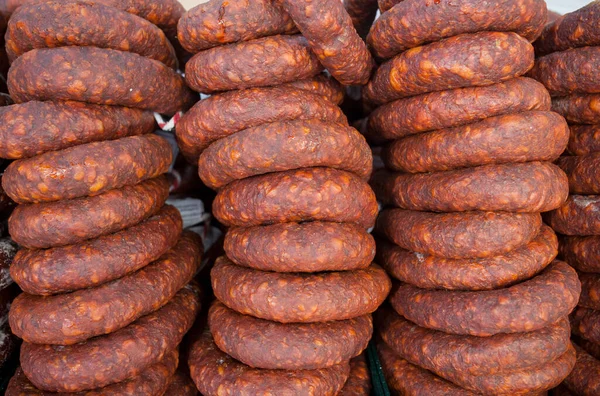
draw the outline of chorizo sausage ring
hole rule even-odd
[[[97,196],[37,204],[19,205],[15,208],[9,220],[9,228],[12,238],[21,245],[28,248],[45,248],[75,244],[90,239],[113,233],[135,225],[157,212],[163,205],[168,197],[170,184],[165,176],[159,176],[132,186],[127,186],[117,189],[110,190]]]
[[[49,48],[69,46],[91,46],[131,52],[159,61],[172,68],[177,68],[177,58],[173,47],[165,35],[159,28],[142,18],[112,7],[85,1],[71,0],[67,1],[51,1],[23,5],[10,18],[5,38],[7,54],[11,62],[26,52],[38,48]]]
[[[8,166],[2,178],[3,187],[8,195],[17,203],[32,203],[49,202],[88,196],[94,196],[113,189],[136,184],[167,172],[172,161],[173,154],[171,146],[165,138],[152,134],[147,135],[127,137],[112,141],[95,142],[69,148],[56,152],[50,152],[34,157],[15,161]]]
[[[21,366],[25,374],[38,389],[56,392],[74,392],[102,387],[137,376],[150,366],[162,360],[164,356],[175,348],[192,325],[200,308],[200,293],[196,286],[188,285],[178,292],[171,301],[154,313],[144,316],[128,326],[107,335],[97,337],[82,343],[66,346],[43,345],[23,343],[20,356]]]
[[[371,104],[382,104],[402,98],[437,91],[476,86],[485,86],[508,80],[525,74],[534,64],[534,48],[523,38],[515,33],[482,32],[474,34],[466,34],[453,37],[424,46],[411,49],[386,62],[381,65],[363,91],[363,97]]]
[[[568,389],[574,392],[578,395],[587,395],[600,394],[600,376],[597,375],[600,371],[600,361],[592,356],[580,347],[575,345],[577,356],[575,367],[564,381],[564,383]]]
[[[268,321],[237,313],[217,301],[210,307],[208,322],[216,344],[223,351],[237,360],[252,367],[266,369],[301,370],[311,370],[331,367],[348,361],[362,352],[367,346],[372,335],[373,327],[371,315],[367,315],[347,320],[305,324],[284,324]]]
[[[490,164],[510,163],[534,161],[554,161],[564,152],[569,140],[569,128],[563,117],[553,112],[545,111],[531,111],[517,114],[511,114],[488,118],[476,123],[449,129],[445,129],[409,136],[390,143],[383,152],[383,159],[389,169],[411,173],[434,172]]]
[[[486,258],[449,259],[407,251],[395,245],[382,240],[377,241],[377,262],[381,264],[392,277],[424,289],[469,290],[490,290],[508,286],[532,277],[548,266],[557,255],[558,241],[556,236],[550,227],[542,226],[540,233],[531,241],[522,247],[513,250],[505,254]]]
[[[378,3],[379,9],[382,14],[386,12],[397,4],[405,0],[378,0]]]
[[[91,142],[117,139],[128,136],[148,134],[154,131],[155,121],[153,113],[124,107],[94,105],[77,102],[31,102],[0,108],[0,123],[4,126],[0,131],[0,158],[17,159],[31,157],[50,151],[55,151],[82,144]]]
[[[133,53],[93,47],[61,47],[46,49],[34,49],[16,59],[11,66],[8,78],[8,85],[11,96],[16,103],[21,103],[34,100],[45,101],[71,100],[96,104],[125,106],[169,114],[189,108],[197,100],[197,96],[185,86],[184,80],[172,69],[160,62]]]
[[[596,30],[591,27],[600,25],[600,4],[593,2],[573,12],[568,13],[551,23],[546,25],[541,34],[534,44],[537,56],[542,56],[553,52],[562,51],[572,48],[588,46],[596,46],[600,45],[600,36]]]
[[[411,321],[421,326],[453,334],[485,337],[502,333],[514,333],[538,330],[550,325],[569,314],[577,304],[581,290],[581,286],[575,270],[564,262],[555,261],[533,278],[507,288],[487,291],[446,291],[421,289],[408,284],[399,285],[390,295],[390,302],[397,312]]]
[[[573,334],[596,344],[600,344],[600,311],[590,309],[579,306],[571,315],[571,326]]]
[[[98,389],[76,393],[72,393],[71,396],[90,396],[113,395],[154,395],[163,394],[169,386],[169,383],[177,367],[179,354],[177,350],[165,355],[160,362],[156,363],[145,370],[139,375],[130,379]],[[6,392],[6,396],[18,396],[22,395],[35,396],[50,396],[54,393],[41,391],[34,386],[25,375],[20,367],[10,381]]]
[[[277,121],[283,121],[299,119],[314,119],[347,125],[347,120],[340,108],[319,96],[301,89],[290,87],[272,87],[270,88],[258,88],[228,92],[212,96],[199,102],[186,113],[177,125],[176,132],[178,143],[183,153],[190,162],[197,164],[200,153],[213,142],[242,130]]]
[[[338,394],[338,396],[346,396],[369,395],[371,394],[372,386],[370,371],[367,363],[366,352],[363,352],[362,354],[350,360],[350,372],[349,377],[341,391]]]
[[[352,173],[328,168],[307,168],[297,170],[268,174],[233,182],[219,191],[213,203],[213,214],[225,226],[250,226],[286,222],[299,222],[312,220],[321,221],[350,222],[368,228],[374,224],[378,209],[375,195],[367,183]]]
[[[164,395],[191,396],[198,396],[198,390],[193,382],[189,376],[189,375],[179,370],[177,370],[173,376],[172,380]]]
[[[197,54],[189,60],[185,67],[185,78],[189,87],[196,91],[208,94],[216,92],[257,87],[272,86],[312,77],[321,72],[323,68],[315,54],[311,51],[304,37],[297,35],[287,36],[277,36],[265,37],[249,41],[208,49]]]
[[[217,189],[237,180],[262,174],[316,166],[328,167],[352,172],[367,181],[372,171],[372,154],[369,146],[362,135],[352,127],[329,123],[313,119],[276,122],[244,130],[214,142],[199,157],[199,174],[204,183],[209,187]]]
[[[565,203],[559,208],[547,214],[545,218],[549,225],[559,233],[566,235],[578,235],[582,236],[589,235],[600,235],[600,205],[600,196],[570,195]]]
[[[514,32],[530,41],[534,41],[541,33],[546,22],[547,11],[545,2],[541,0],[502,0],[491,3],[482,3],[477,0],[462,1],[458,4],[451,1],[441,1],[433,5],[427,2],[416,0],[404,0],[399,3],[380,16],[375,22],[367,38],[367,42],[376,57],[383,58],[389,58],[411,48],[461,34],[485,31]]]
[[[290,16],[308,42],[320,61],[331,74],[335,78],[344,85],[363,85],[367,83],[370,77],[374,62],[364,42],[357,33],[353,26],[352,20],[341,1],[335,0],[279,0],[279,4]]]
[[[600,274],[588,273],[580,273],[579,276],[582,286],[582,290],[579,302],[579,306],[595,310],[600,310]]]
[[[256,369],[239,362],[220,350],[215,344],[209,331],[205,331],[191,346],[188,362],[192,379],[201,393],[207,395],[217,395],[219,391],[231,394],[250,395],[273,394],[287,395],[316,394],[336,394],[342,388],[348,377],[350,369],[347,362],[328,368],[313,370],[297,370],[289,371]]]
[[[537,213],[475,212],[453,213],[445,213],[441,214],[394,209],[381,211],[376,226],[376,231],[404,249],[412,251],[441,257],[458,259],[463,258],[483,258],[507,253],[528,243],[537,235],[542,224],[541,216]]]
[[[191,53],[196,53],[213,47],[270,36],[282,34],[293,34],[298,32],[297,27],[289,16],[272,0],[255,0],[251,2],[239,0],[216,0],[197,5],[182,16],[178,24],[178,39],[184,49]]]
[[[378,334],[393,351],[410,362],[433,372],[443,377],[451,372],[472,377],[503,374],[524,370],[531,370],[558,358],[567,351],[570,345],[570,327],[566,317],[547,327],[536,331],[514,334],[500,334],[489,337],[459,336],[421,327],[409,321],[387,307],[377,312],[374,319]]]
[[[382,172],[378,172],[370,182],[378,198],[385,203],[390,203],[402,208],[412,210],[441,212],[488,211],[529,212],[546,212],[557,208],[564,203],[569,194],[568,180],[563,171],[554,164],[547,162],[529,162],[494,165],[485,165],[476,167],[440,172],[415,174]]]
[[[289,86],[304,90],[318,95],[339,106],[343,102],[345,94],[345,87],[341,85],[338,81],[331,77],[322,73],[317,75],[314,77],[302,80],[294,81],[281,86]]]
[[[158,258],[174,246],[181,235],[182,223],[181,216],[176,208],[167,205],[156,215],[136,225],[121,231],[77,244],[43,250],[20,249],[10,269],[12,277],[27,294],[44,295],[60,293],[97,286],[109,281],[114,280],[138,270]]]
[[[576,155],[580,156],[590,154],[594,152],[600,152],[600,125],[570,125],[570,137],[567,149],[568,153],[572,155]]]
[[[215,295],[223,304],[240,313],[267,320],[283,323],[308,323],[344,320],[354,318],[372,313],[384,302],[391,288],[391,283],[384,270],[375,264],[363,270],[309,274],[300,274],[265,272],[238,266],[232,263],[224,257],[220,257],[211,271],[211,281]]]
[[[550,111],[550,96],[542,84],[530,78],[519,77],[504,82],[482,87],[470,87],[429,93],[397,100],[379,107],[369,115],[366,134],[367,138],[376,142],[397,139],[417,133],[456,127],[482,121],[490,117],[536,110],[543,111]]]
[[[382,341],[379,338],[376,343],[382,370],[388,385],[393,394],[401,395],[410,394],[416,395],[421,393],[430,396],[476,396],[476,394],[458,386],[416,365],[411,364],[406,360],[400,357],[388,346]]]
[[[567,175],[569,180],[569,186],[571,194],[581,194],[585,195],[592,194],[600,194],[600,172],[597,171],[600,169],[600,151],[583,156],[566,156],[559,159],[557,163]]]
[[[590,236],[586,237],[572,236],[560,237],[559,250],[559,257],[579,271],[583,272],[600,273],[600,236]]]
[[[595,358],[600,360],[600,344],[596,344],[592,342],[588,341],[576,336],[573,336],[572,338],[574,342],[574,345],[580,346],[584,350]]]
[[[556,112],[563,116],[570,124],[596,124],[600,123],[600,95],[596,94],[575,94],[567,96],[555,98],[552,99],[552,111]]]
[[[165,304],[184,286],[191,280],[199,267],[202,250],[200,236],[187,231],[172,249],[155,261],[136,272],[96,287],[53,296],[36,296],[22,293],[12,303],[9,320],[13,333],[27,342],[37,344],[72,345],[94,337],[111,333],[125,327],[139,318],[157,310]],[[70,323],[67,328],[64,323]]]
[[[535,65],[531,70],[528,75],[544,84],[552,96],[563,96],[573,94],[600,93],[600,79],[596,72],[600,66],[600,47],[582,47],[554,53],[536,59]]]
[[[225,236],[224,249],[229,259],[238,265],[265,271],[288,272],[309,272],[354,270],[367,268],[373,260],[375,253],[375,245],[373,237],[362,228],[354,224],[348,223],[316,222],[303,223],[288,223],[242,228],[230,228]]]

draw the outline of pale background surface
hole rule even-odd
[[[548,5],[549,9],[563,14],[580,8],[590,2],[589,0],[546,0]],[[206,2],[208,0],[179,0],[188,10],[198,4]]]

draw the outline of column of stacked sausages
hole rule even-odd
[[[1,182],[6,193],[19,205],[8,220],[11,237],[22,247],[10,268],[11,276],[24,292],[12,304],[9,317],[12,332],[24,340],[20,357],[21,367],[11,381],[7,394],[43,394],[47,392],[83,392],[87,394],[129,394],[162,395],[169,385],[178,363],[177,347],[199,310],[199,290],[189,283],[199,265],[202,252],[201,240],[193,234],[182,233],[181,217],[175,208],[164,205],[170,187],[163,175],[172,163],[172,148],[166,140],[154,134],[153,111],[169,114],[191,106],[195,97],[174,69],[177,63],[172,46],[158,27],[137,15],[109,6],[78,1],[50,1],[25,4],[11,16],[7,33],[7,49],[12,62],[7,85],[16,104],[0,109],[0,157],[14,159],[5,172]],[[153,16],[168,19],[173,3],[161,2]]]
[[[600,393],[600,188],[600,91],[600,79],[597,75],[597,69],[600,64],[600,3],[594,2],[585,7],[564,16],[546,27],[535,45],[536,53],[539,57],[531,75],[543,83],[553,97],[553,109],[564,116],[570,124],[570,138],[566,154],[557,163],[569,176],[570,195],[566,203],[558,209],[548,214],[546,219],[556,232],[562,234],[559,251],[563,259],[578,271],[582,286],[582,290],[579,305],[571,317],[572,331],[577,338],[577,365],[563,384],[577,395],[594,395]]]
[[[364,138],[348,124],[337,104],[344,98],[340,84],[322,73],[324,66],[342,84],[365,84],[372,70],[372,60],[340,1],[230,1],[213,0],[188,12],[179,23],[179,40],[188,51],[197,53],[186,65],[186,80],[193,89],[212,96],[196,104],[177,125],[177,137],[183,153],[198,166],[202,181],[219,192],[213,205],[213,215],[229,229],[225,239],[226,257],[220,257],[210,275],[217,300],[209,311],[209,329],[192,345],[189,361],[192,377],[203,395],[227,394],[334,395],[343,387],[349,375],[349,360],[363,352],[372,334],[372,313],[384,300],[392,286],[383,269],[372,263],[375,250],[373,238],[366,232],[374,223],[378,205],[367,182],[372,166],[371,152]],[[356,360],[349,386],[369,386],[364,361]]]
[[[397,207],[381,211],[376,227],[378,236],[377,259],[398,282],[390,294],[391,307],[379,311],[375,321],[378,328],[380,357],[391,389],[401,394],[515,394],[544,392],[560,383],[572,369],[576,360],[567,317],[577,303],[581,287],[575,271],[564,262],[554,261],[559,243],[553,231],[543,224],[540,213],[558,208],[568,197],[568,183],[565,174],[551,162],[560,156],[568,141],[568,127],[562,116],[550,111],[550,96],[541,84],[523,76],[534,65],[534,51],[531,43],[542,31],[547,11],[543,0],[509,0],[485,2],[467,0],[433,2],[406,0],[382,6],[385,13],[374,23],[367,40],[375,55],[384,61],[363,92],[369,102],[380,106],[370,116],[368,134],[372,139],[385,142],[383,155],[387,169],[375,174],[372,181],[377,196],[384,204]]]

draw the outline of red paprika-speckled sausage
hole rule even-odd
[[[487,291],[453,291],[420,289],[412,285],[402,284],[392,291],[390,301],[398,313],[415,323],[421,326],[454,334],[466,334],[484,337],[501,333],[511,333],[531,331],[541,329],[568,315],[577,304],[582,289],[575,270],[563,262],[555,261],[534,278],[507,288]]]
[[[178,364],[178,352],[175,350],[167,355],[159,362],[151,366],[145,370],[139,375],[128,380],[97,389],[74,393],[70,393],[70,396],[90,396],[113,395],[156,395],[163,394],[167,389]],[[53,392],[47,392],[37,389],[24,374],[21,368],[18,368],[15,374],[10,381],[6,392],[6,396],[47,396],[57,395]]]
[[[193,382],[189,376],[189,375],[179,370],[177,370],[173,377],[171,382],[169,386],[164,395],[191,396],[198,396],[198,390]]]
[[[349,374],[350,368],[347,362],[329,368],[314,370],[298,370],[292,371],[256,369],[239,362],[221,351],[215,344],[209,331],[205,331],[191,346],[188,361],[192,378],[202,394],[209,395],[215,395],[219,393],[232,394],[243,396],[253,396],[267,394],[275,394],[283,396],[292,396],[308,394],[331,396],[335,396],[343,386]]]
[[[196,6],[183,15],[178,24],[178,38],[183,48],[192,53],[199,52],[217,46],[281,34],[293,34],[299,31],[289,16],[276,4],[275,0],[254,0],[250,2],[243,0],[217,0],[203,3]]]
[[[354,224],[346,223],[320,222],[316,221],[304,223],[287,223],[244,228],[230,228],[225,236],[224,249],[229,259],[239,265],[265,271],[288,272],[310,272],[351,270],[367,268],[371,263],[375,254],[375,244],[372,236],[361,227]]]
[[[600,196],[570,195],[566,203],[559,208],[546,214],[545,220],[559,233],[567,235],[577,235],[581,236],[590,235],[600,235]]]
[[[95,196],[112,189],[135,184],[167,172],[171,164],[173,155],[171,146],[166,139],[157,135],[150,135],[127,137],[112,141],[96,142],[69,148],[56,152],[50,152],[31,158],[14,161],[6,169],[2,179],[2,185],[8,195],[17,203],[31,203],[48,202],[87,196]]]
[[[361,38],[366,38],[369,31],[377,14],[378,8],[378,4],[377,0],[343,0],[344,8],[351,17],[353,26]],[[366,394],[370,392],[365,392]]]
[[[537,235],[542,224],[541,216],[537,213],[523,213],[517,214],[502,212],[481,212],[445,213],[441,214],[394,209],[381,211],[376,226],[377,232],[405,249],[436,256],[459,259],[464,258],[483,258],[507,253],[528,243]]]
[[[0,131],[0,157],[4,158],[15,159],[30,157],[50,151],[54,151],[90,142],[116,139],[128,136],[146,134],[154,131],[155,121],[152,113],[124,107],[94,105],[76,102],[41,102],[34,101],[26,103],[0,108],[0,123],[4,126]]]
[[[371,377],[366,357],[366,353],[364,351],[362,354],[350,360],[350,373],[349,377],[341,391],[338,394],[338,396],[362,396],[371,394],[372,386]]]
[[[456,371],[457,375],[474,376],[498,375],[523,370],[531,370],[554,360],[567,351],[570,345],[570,329],[568,319],[562,318],[558,322],[540,330],[530,332],[513,334],[500,334],[489,337],[460,336],[420,327],[404,318],[388,308],[383,308],[375,316],[375,324],[379,335],[393,351],[414,364],[432,371],[443,377]]]
[[[437,91],[466,87],[491,85],[525,74],[534,64],[534,48],[523,38],[515,33],[481,32],[481,33],[460,35],[420,47],[414,48],[403,53],[381,65],[363,91],[364,99],[374,104],[382,104],[401,98]]]
[[[213,142],[236,132],[263,124],[278,121],[301,119],[315,119],[347,125],[347,120],[340,108],[319,96],[301,89],[289,87],[273,87],[271,88],[258,88],[228,92],[212,96],[199,102],[183,116],[177,125],[176,132],[178,143],[183,153],[191,162],[196,163],[201,152]]]
[[[240,314],[228,308],[218,301],[211,306],[208,322],[216,344],[224,352],[243,363],[255,368],[293,370],[310,370],[331,367],[348,361],[362,352],[367,346],[373,331],[372,319],[370,315],[363,316],[353,319],[305,324],[283,324]]]
[[[308,168],[263,175],[233,182],[219,191],[213,203],[213,214],[223,224],[229,226],[250,226],[286,222],[298,222],[312,220],[322,221],[351,222],[369,228],[374,224],[378,209],[375,196],[368,184],[352,173],[328,168]]]
[[[531,111],[488,118],[480,122],[454,128],[413,135],[390,143],[383,152],[383,158],[387,167],[393,170],[414,173],[440,171],[494,163],[506,163],[536,161],[555,161],[564,151],[569,139],[569,128],[563,117],[553,112]]]
[[[570,319],[573,334],[574,334],[596,344],[600,344],[600,311],[590,309],[579,306],[571,315]]]
[[[558,241],[556,236],[550,227],[543,226],[538,236],[526,245],[503,255],[480,259],[471,258],[461,259],[447,259],[408,251],[382,240],[377,242],[377,260],[387,271],[390,275],[400,280],[422,288],[431,289],[470,290],[489,290],[508,286],[532,277],[545,268],[557,255]]]
[[[533,110],[545,111],[550,110],[550,96],[542,84],[532,79],[521,77],[484,87],[469,87],[430,93],[398,100],[382,106],[373,111],[369,116],[366,136],[375,141],[381,141],[399,138],[417,133],[460,126],[485,120],[490,117]]]
[[[545,26],[541,35],[534,44],[537,56],[541,56],[552,52],[563,51],[571,48],[587,46],[595,46],[600,45],[600,36],[597,30],[592,27],[600,25],[600,3],[593,2],[573,12],[564,15],[553,22]]]
[[[324,74],[319,74],[314,77],[302,80],[295,81],[280,85],[286,87],[286,86],[293,87],[314,93],[326,99],[335,104],[340,104],[343,102],[345,94],[345,87],[340,84],[336,79]]]
[[[485,31],[514,32],[533,42],[540,34],[546,22],[547,12],[545,1],[541,0],[501,0],[488,3],[482,3],[477,0],[468,0],[457,3],[447,0],[441,0],[433,3],[425,1],[413,0],[404,0],[383,14],[375,22],[369,34],[367,41],[375,56],[382,58],[389,58],[411,48],[461,34]]]
[[[262,174],[314,166],[323,166],[352,172],[364,179],[368,179],[372,169],[372,153],[363,136],[352,127],[312,119],[276,122],[244,130],[214,142],[201,155],[199,161],[199,174],[204,183],[209,187],[217,189],[239,179]]]
[[[577,360],[574,368],[564,382],[567,387],[578,395],[593,395],[600,394],[600,361],[589,354],[577,345],[575,347],[577,354]]]
[[[553,98],[552,103],[552,110],[560,114],[567,119],[570,123],[589,124],[595,124],[600,123],[600,95],[596,94],[576,94],[568,96]]]
[[[448,212],[481,210],[487,211],[528,212],[543,212],[555,209],[565,202],[569,194],[568,180],[563,171],[554,164],[547,162],[529,162],[512,164],[490,165],[440,172],[416,174],[396,173],[381,171],[374,176],[371,183],[379,200],[405,209],[425,211]]]
[[[172,69],[162,63],[133,53],[92,47],[61,47],[48,49],[35,49],[26,53],[14,61],[9,72],[8,81],[9,92],[16,103],[38,100],[42,101],[73,100],[96,104],[117,105],[155,111],[161,113],[170,114],[189,108],[197,100],[197,96],[185,86],[184,80]]]
[[[584,273],[580,273],[579,276],[582,286],[582,290],[579,302],[579,306],[587,308],[596,310],[600,310],[600,274]]]
[[[196,91],[204,93],[277,85],[314,76],[321,72],[323,68],[315,54],[310,49],[304,37],[297,35],[287,36],[282,35],[261,38],[249,41],[209,49],[196,54],[185,66],[186,83]]]
[[[572,156],[560,158],[557,163],[565,172],[569,179],[569,186],[571,194],[600,194],[600,172],[597,171],[600,169],[600,152],[581,156]]]
[[[382,13],[386,12],[387,11],[397,4],[405,0],[378,0],[378,5],[381,12]],[[14,1],[16,0],[11,0]]]
[[[365,44],[355,30],[351,19],[340,0],[278,0],[282,7],[290,16],[308,42],[320,61],[331,74],[335,78],[344,85],[362,85],[367,83],[374,65],[372,57]]]
[[[177,23],[181,16],[185,13],[185,9],[181,3],[177,0],[157,0],[149,2],[145,0],[92,0],[91,3],[97,3],[107,5],[138,16],[147,20],[156,25],[167,33],[170,38],[176,36]],[[7,16],[13,13],[19,7],[24,4],[42,2],[46,0],[5,0],[2,10]]]
[[[559,250],[561,258],[579,271],[588,272],[600,273],[600,236],[591,236],[585,237],[573,236],[571,237],[563,237],[560,239]]]
[[[183,336],[192,325],[200,307],[199,291],[196,286],[188,285],[178,292],[172,300],[156,312],[145,316],[130,325],[111,334],[93,338],[85,342],[69,346],[40,345],[23,343],[20,358],[22,369],[31,382],[39,389],[50,391],[74,392],[106,386],[137,376],[149,367],[159,361],[179,344]]]
[[[163,32],[153,24],[141,18],[109,6],[91,3],[87,1],[71,0],[67,1],[51,1],[25,5],[19,8],[10,18],[5,38],[7,53],[11,62],[23,54],[33,49],[69,46],[91,46],[132,52],[161,62],[170,67],[177,67],[177,59],[173,47]]]
[[[29,248],[46,248],[74,244],[89,239],[113,233],[135,225],[157,212],[165,202],[169,193],[169,182],[163,175],[134,185],[111,190],[97,196],[80,198],[39,204],[19,205],[15,208],[9,220],[9,229],[13,239],[22,246]]]
[[[181,216],[176,208],[167,205],[156,215],[125,230],[73,245],[48,249],[20,249],[11,267],[11,275],[24,291],[31,294],[42,295],[61,293],[95,286],[122,277],[143,267],[155,260],[175,245],[181,233],[182,225]]]
[[[386,381],[393,395],[416,395],[421,393],[430,396],[476,396],[476,394],[469,391],[439,377],[429,371],[410,363],[406,360],[400,357],[389,347],[383,341],[378,340],[376,344],[381,365]]]
[[[579,346],[583,349],[588,353],[597,359],[600,359],[600,344],[596,344],[576,336],[573,336],[573,340],[575,344]]]
[[[600,47],[583,47],[554,53],[536,59],[535,65],[528,75],[544,84],[552,96],[563,96],[575,93],[600,93],[600,79],[596,72],[600,66]]]
[[[184,286],[191,280],[199,267],[202,254],[202,242],[199,236],[191,232],[186,232],[175,246],[156,261],[131,274],[96,287],[48,297],[31,295],[23,293],[12,302],[9,320],[13,333],[27,342],[38,344],[70,345],[84,341],[96,336],[112,333],[128,325],[143,316],[157,310],[165,304]],[[67,328],[64,323],[70,323]]]
[[[600,125],[570,125],[570,137],[567,149],[568,153],[572,155],[586,155],[595,152],[600,152]]]
[[[235,265],[226,258],[220,257],[211,271],[211,280],[215,296],[228,307],[240,313],[268,320],[284,323],[308,323],[350,319],[374,312],[385,300],[391,288],[391,282],[382,268],[376,265],[363,270],[306,274],[294,274],[259,271]]]

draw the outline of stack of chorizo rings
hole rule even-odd
[[[349,125],[338,105],[343,98],[342,84],[360,84],[368,81],[373,63],[366,46],[356,32],[340,0],[224,1],[212,0],[189,11],[179,22],[179,40],[187,51],[196,53],[186,65],[186,80],[193,89],[211,96],[197,103],[178,123],[176,134],[182,151],[191,162],[199,164],[199,174],[204,183],[218,192],[213,204],[213,214],[227,229],[224,245],[226,255],[218,259],[210,274],[216,300],[208,314],[208,330],[191,345],[189,362],[192,378],[203,395],[236,394],[337,395],[349,377],[349,361],[365,350],[373,332],[372,314],[385,299],[392,285],[384,270],[372,263],[376,245],[367,230],[374,225],[378,208],[375,196],[367,182],[372,168],[372,155],[365,139]],[[369,381],[363,360],[355,359],[349,387],[356,390]],[[325,66],[333,78],[321,73]]]
[[[11,276],[24,292],[12,304],[8,319],[13,333],[24,340],[21,350],[21,367],[11,381],[6,395],[69,392],[91,394],[125,394],[164,395],[178,366],[178,345],[199,312],[200,298],[198,287],[190,282],[199,267],[203,248],[199,235],[182,232],[182,218],[175,208],[165,204],[170,188],[165,175],[174,159],[170,142],[153,133],[155,124],[153,112],[172,114],[192,105],[196,97],[176,71],[177,61],[174,50],[161,29],[134,11],[149,10],[145,1],[101,2],[52,0],[28,2],[15,10],[9,22],[6,37],[11,66],[7,85],[15,104],[0,109],[0,157],[14,160],[3,174],[2,185],[9,197],[19,204],[9,219],[9,233],[21,247],[10,268]],[[153,17],[167,19],[177,1],[155,2]]]
[[[560,115],[550,111],[550,97],[542,84],[522,76],[534,66],[534,47],[529,43],[538,37],[546,20],[546,6],[543,0],[462,1],[380,1],[383,12],[370,31],[366,41],[382,63],[362,93],[374,109],[367,122],[369,139],[382,143],[385,168],[374,175],[371,182],[379,200],[388,207],[379,214],[375,231],[378,238],[376,259],[396,280],[389,297],[390,307],[380,310],[375,318],[383,368],[392,389],[400,394],[415,394],[416,390],[429,389],[424,394],[540,394],[560,384],[575,365],[575,350],[570,341],[568,316],[577,303],[581,288],[576,272],[564,262],[554,260],[559,246],[555,233],[542,223],[541,213],[558,208],[568,197],[568,180],[561,168],[551,163],[562,154],[569,137],[568,125]]]
[[[562,258],[578,271],[582,289],[578,306],[571,316],[572,333],[577,344],[577,362],[573,371],[565,380],[563,386],[575,394],[584,395],[600,394],[600,106],[600,80],[596,71],[600,63],[600,33],[597,28],[600,23],[600,3],[593,2],[581,9],[565,15],[546,27],[534,45],[538,59],[530,75],[544,84],[552,96],[552,109],[567,118],[570,128],[570,139],[564,156],[559,159],[558,164],[568,175],[570,195],[567,201],[559,208],[547,214],[545,220],[560,236],[559,253]]]

